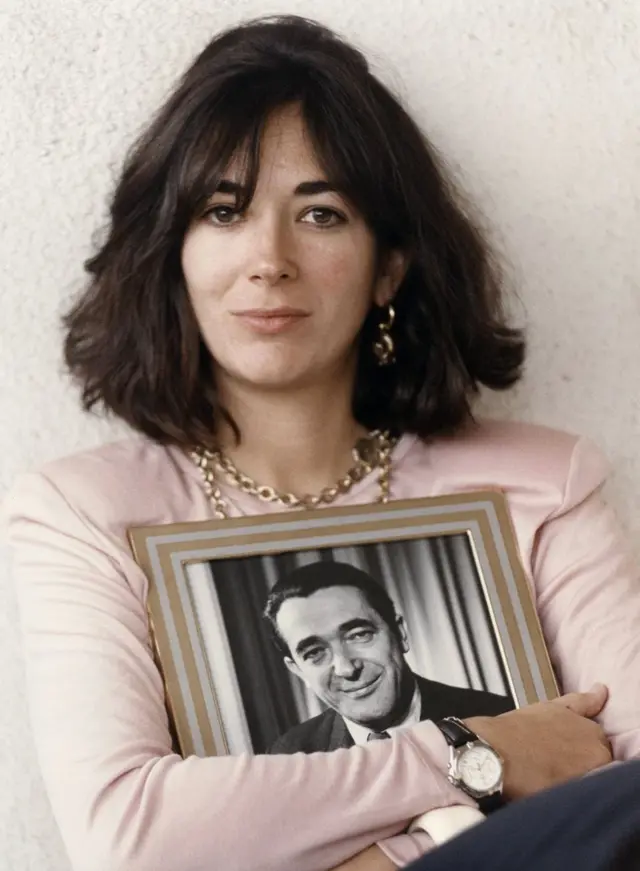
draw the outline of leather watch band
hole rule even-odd
[[[490,795],[482,797],[476,799],[478,806],[483,813],[487,815],[499,809],[503,806],[504,802],[502,794],[500,792],[496,792]]]
[[[469,742],[479,740],[477,735],[465,726],[461,720],[453,717],[449,717],[438,721],[437,720],[436,725],[444,735],[448,743],[455,748],[460,747]]]

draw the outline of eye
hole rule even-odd
[[[325,652],[324,648],[318,646],[316,647],[312,647],[305,650],[302,655],[302,659],[306,662],[319,663],[323,657]]]
[[[219,204],[208,208],[203,215],[203,219],[215,225],[229,225],[235,222],[235,219],[241,215],[234,206],[227,204]]]
[[[375,634],[373,630],[365,628],[351,630],[346,637],[347,642],[358,643],[363,643],[371,641]]]
[[[333,208],[316,206],[308,210],[302,218],[302,222],[324,227],[332,227],[346,222],[346,217]]]

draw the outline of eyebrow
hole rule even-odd
[[[315,180],[311,181],[302,182],[294,189],[294,195],[299,196],[311,196],[326,193],[339,193],[338,189],[332,184],[325,180]],[[216,189],[216,193],[229,194],[241,198],[246,194],[246,187],[238,182],[223,178],[218,184]]]
[[[354,618],[339,625],[337,629],[338,633],[344,633],[354,629],[365,627],[375,628],[374,624],[370,621],[364,618]],[[306,648],[315,644],[323,643],[324,639],[317,635],[313,635],[302,639],[296,646],[295,650],[296,654],[301,655]]]

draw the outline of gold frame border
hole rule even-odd
[[[283,537],[289,542],[321,535],[323,539],[345,534],[346,527],[339,521],[346,517],[368,516],[367,521],[349,523],[348,530],[356,536],[365,532],[381,532],[380,541],[385,541],[384,532],[410,526],[422,526],[421,532],[404,536],[404,540],[465,533],[470,537],[488,609],[510,684],[513,680],[505,653],[504,642],[497,627],[488,585],[477,559],[475,542],[470,526],[477,525],[524,692],[524,704],[538,701],[532,670],[526,654],[506,576],[503,570],[487,507],[493,510],[509,568],[515,584],[517,598],[547,698],[556,697],[559,691],[526,574],[521,563],[514,529],[504,495],[498,490],[481,490],[452,495],[393,501],[384,505],[364,505],[308,511],[273,513],[258,516],[168,524],[133,528],[127,532],[134,557],[149,579],[148,610],[151,636],[156,659],[164,681],[168,714],[179,750],[185,757],[197,753],[163,614],[153,566],[154,555],[160,563],[198,726],[206,756],[219,754],[209,719],[184,612],[179,597],[178,579],[173,568],[174,557],[184,552],[210,551],[212,555],[197,560],[186,558],[180,561],[181,569],[189,563],[216,559],[217,548],[240,543],[264,544],[259,556],[281,551]],[[275,524],[300,524],[310,520],[312,527],[260,532],[261,528]],[[392,516],[405,509],[422,509],[431,511],[428,515],[409,519]],[[197,541],[180,541],[180,537],[195,533],[205,535]],[[443,524],[459,527],[447,532],[428,530]],[[217,702],[207,661],[205,663],[216,706]],[[224,725],[220,718],[220,732],[225,735]],[[208,532],[216,533],[215,538],[206,539]]]

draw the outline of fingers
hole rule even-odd
[[[606,703],[608,696],[608,690],[603,684],[595,684],[590,691],[581,693],[570,693],[554,700],[555,703],[560,704],[577,714],[584,717],[591,718],[600,713]]]

